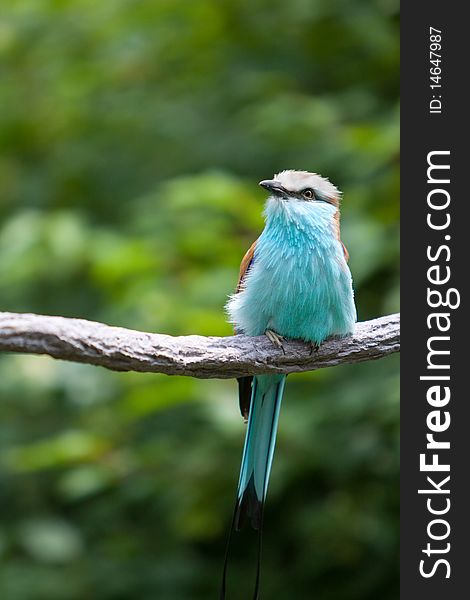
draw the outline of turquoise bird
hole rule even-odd
[[[340,218],[339,205],[341,193],[329,180],[317,174],[304,171],[288,170],[279,173],[271,180],[264,180],[259,183],[269,194],[264,213],[266,227],[242,260],[239,281],[236,292],[227,303],[227,312],[236,332],[251,336],[266,335],[276,347],[283,351],[283,339],[301,339],[316,349],[329,336],[346,336],[353,331],[356,315],[351,274],[347,264],[348,253],[340,238]],[[239,398],[242,415],[248,422],[231,531],[228,540],[221,595],[224,599],[228,550],[233,530],[239,530],[247,518],[259,535],[258,562],[254,599],[258,599],[263,512],[273,458],[280,408],[287,375],[275,374],[239,378]]]

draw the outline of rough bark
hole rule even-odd
[[[206,337],[194,335],[176,337],[168,335],[142,332],[110,326],[86,320],[30,314],[0,313],[0,351],[5,351],[48,355],[57,359],[91,364],[118,371],[156,372],[171,375],[183,375],[201,378],[230,378],[252,374],[308,371],[336,365],[377,359],[398,351],[400,347],[400,314],[389,315],[357,324],[353,335],[343,339],[330,339],[324,342],[318,352],[311,353],[309,345],[299,341],[285,341],[285,353],[274,347],[266,337],[249,337],[240,335],[227,337]]]

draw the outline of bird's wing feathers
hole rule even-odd
[[[245,423],[249,422],[248,421],[249,414],[251,403],[253,376],[246,376],[237,378],[238,383],[239,387],[239,409]]]
[[[342,246],[346,262],[348,262],[349,258],[349,254],[347,249],[343,242],[341,241],[340,230],[340,212],[341,211],[337,210],[334,216],[334,220],[336,232],[336,236],[337,238],[340,242]]]
[[[249,270],[253,263],[255,250],[256,249],[257,239],[251,246],[244,256],[241,262],[240,267],[239,278],[236,290],[236,293],[240,292],[245,278]]]
[[[239,388],[239,404],[241,415],[247,423],[250,408],[253,376],[247,376],[245,377],[238,378]],[[241,261],[239,278],[236,290],[238,294],[242,289],[245,278],[254,261],[254,256],[257,240],[251,245],[251,246]]]

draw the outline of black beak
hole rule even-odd
[[[278,182],[274,180],[263,180],[259,182],[259,185],[270,192],[274,195],[279,196],[287,196],[287,190]]]

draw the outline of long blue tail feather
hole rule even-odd
[[[253,600],[258,599],[261,552],[263,515],[266,496],[273,458],[277,432],[280,408],[286,379],[286,375],[262,375],[253,377],[251,401],[236,500],[233,518],[228,540],[223,573],[222,587],[220,596],[221,600],[225,599],[227,565],[230,543],[233,531],[240,530],[246,519],[250,520],[252,528],[258,531],[258,555],[256,580]]]
[[[274,452],[280,409],[286,377],[285,375],[263,375],[254,377],[250,410],[237,492],[238,509],[235,521],[235,529],[240,530],[245,516],[250,518],[252,527],[259,530],[260,512],[265,501]]]

